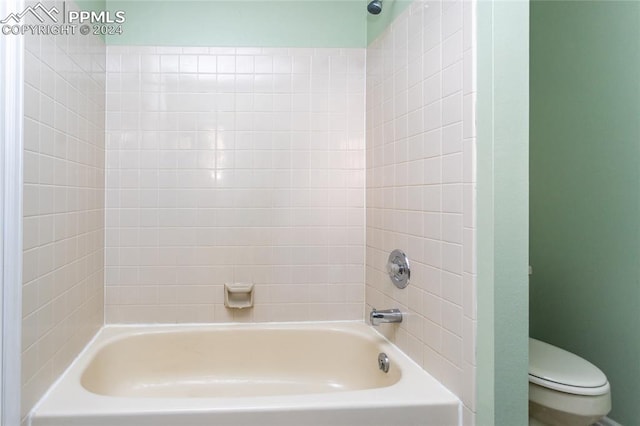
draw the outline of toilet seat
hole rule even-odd
[[[610,392],[610,386],[604,373],[593,364],[574,354],[536,339],[529,338],[529,381],[543,387],[562,392],[576,395],[593,396],[602,395]]]

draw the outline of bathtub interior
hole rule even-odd
[[[380,340],[337,329],[264,328],[259,330],[245,327],[234,327],[212,332],[192,331],[167,331],[139,334],[118,339],[107,344],[94,355],[80,377],[83,388],[98,395],[127,397],[168,397],[172,398],[258,396],[326,393],[381,388],[393,385],[401,379],[401,370],[392,364],[387,374],[379,369],[377,359],[380,352]]]

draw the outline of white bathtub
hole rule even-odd
[[[30,417],[32,426],[192,426],[198,425],[359,426],[460,425],[460,402],[455,396],[368,325],[360,322],[331,322],[327,323],[303,323],[162,326],[106,326],[36,406]],[[387,374],[378,368],[378,355],[381,351],[386,353],[391,364]]]

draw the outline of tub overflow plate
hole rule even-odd
[[[378,356],[378,361],[379,369],[383,371],[384,373],[388,373],[389,369],[390,362],[387,355],[384,353],[380,353]]]

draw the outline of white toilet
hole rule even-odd
[[[610,386],[604,373],[594,365],[580,357],[562,349],[530,337],[529,342],[529,426],[585,426],[590,425],[606,415],[611,410]]]

